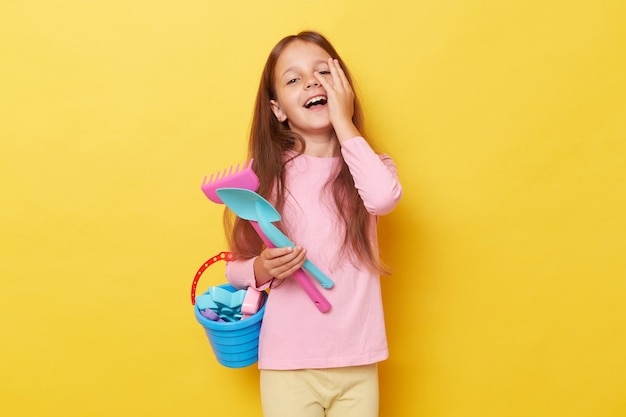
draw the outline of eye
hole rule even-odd
[[[286,83],[288,85],[296,83],[298,80],[298,78],[291,78],[293,79],[289,79]]]
[[[330,74],[330,71],[328,70],[321,70],[317,72],[322,75],[326,75]]]

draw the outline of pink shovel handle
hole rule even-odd
[[[329,312],[331,305],[327,299],[322,295],[309,278],[306,274],[302,268],[293,273],[293,278],[300,284],[306,293],[314,303],[319,310],[323,313]]]
[[[318,309],[323,313],[329,312],[331,305],[327,299],[321,294],[306,274],[302,268],[300,268],[293,274],[293,278],[299,283]],[[273,248],[275,247],[264,234],[256,221],[250,221],[250,223],[261,238],[267,247]]]

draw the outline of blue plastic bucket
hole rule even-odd
[[[226,252],[222,252],[209,260],[199,269],[192,285],[191,298],[196,319],[202,326],[209,340],[210,344],[218,362],[224,366],[231,368],[242,368],[258,362],[258,343],[262,320],[265,310],[266,292],[261,293],[263,300],[262,307],[252,316],[233,322],[223,322],[211,320],[202,315],[195,301],[195,292],[198,279],[207,267],[220,260],[233,260],[232,255]],[[219,287],[232,293],[238,290],[228,284],[219,285]]]
[[[250,317],[234,322],[225,322],[213,321],[203,316],[196,304],[194,307],[195,316],[197,320],[203,327],[211,345],[213,351],[219,363],[227,367],[234,368],[242,368],[256,363],[258,359],[258,343],[262,320],[265,309],[265,301],[260,310]],[[231,292],[238,291],[230,285],[226,284],[219,287]],[[262,295],[264,299],[268,296],[263,291]]]

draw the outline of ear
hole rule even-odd
[[[271,107],[274,114],[278,120],[278,121],[282,123],[286,121],[287,120],[287,116],[286,115],[281,108],[278,102],[274,100],[270,100]]]

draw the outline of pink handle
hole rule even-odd
[[[300,284],[306,293],[322,313],[326,313],[330,310],[331,306],[329,302],[319,291],[306,274],[303,269],[299,268],[293,275],[293,278]],[[249,221],[257,233],[268,247],[273,248],[275,247],[264,234],[256,221]]]
[[[324,297],[314,285],[302,268],[293,273],[293,278],[300,284],[306,293],[314,303],[319,310],[323,313],[329,312],[331,305],[328,300]]]

